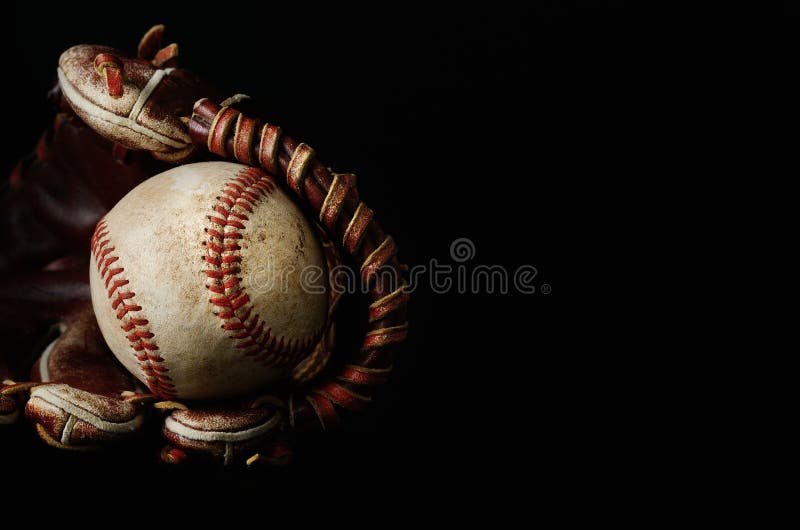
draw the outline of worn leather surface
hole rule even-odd
[[[0,244],[4,250],[0,255],[0,272],[17,274],[40,271],[51,262],[67,255],[88,257],[89,239],[98,219],[126,193],[141,181],[167,167],[145,152],[127,152],[122,164],[112,157],[113,143],[99,135],[73,115],[61,112],[52,125],[43,135],[34,153],[17,165],[0,197]]]
[[[68,49],[60,56],[58,74],[64,96],[78,116],[106,137],[127,147],[159,152],[183,151],[192,146],[185,127],[179,118],[189,116],[194,101],[208,94],[209,90],[196,75],[181,69],[161,69],[147,61],[120,60],[124,82],[122,95],[114,98],[109,94],[103,77],[95,67],[95,57],[103,53],[115,57],[118,52],[105,46],[79,45]],[[155,75],[161,77],[152,92],[147,94],[139,108],[137,103]],[[119,126],[112,120],[129,121],[128,126]]]
[[[85,303],[76,308],[64,324],[64,330],[48,349],[46,357],[42,356],[35,362],[30,375],[30,381],[61,383],[86,392],[119,400],[123,392],[133,392],[138,390],[134,379],[112,355],[100,333],[91,304]]]
[[[246,459],[261,451],[269,451],[269,444],[279,438],[283,426],[281,414],[275,408],[267,406],[253,409],[220,409],[210,408],[190,410],[175,410],[166,419],[163,429],[164,436],[173,447],[202,458],[212,459],[228,465],[238,460]]]
[[[132,379],[117,365],[111,368],[109,363],[115,363],[96,328],[90,302],[88,268],[90,235],[98,219],[135,185],[165,166],[146,153],[127,152],[121,161],[112,156],[113,143],[103,138],[69,112],[61,112],[40,139],[33,153],[20,162],[0,188],[0,244],[4,250],[0,255],[0,374],[24,382],[32,360],[31,353],[44,347],[44,340],[52,331],[54,325],[63,324],[67,329],[50,357],[51,380],[64,382],[87,391],[110,395],[132,387]],[[26,391],[16,391],[12,394],[0,396],[0,415],[10,418],[25,406]],[[29,414],[38,424],[56,427],[55,419],[64,416],[45,405],[30,409]],[[87,429],[77,422],[74,430],[76,439]],[[77,406],[91,396],[73,397]]]
[[[14,399],[8,396],[4,396],[0,395],[0,416],[8,416],[10,422],[10,417],[17,409],[17,405]]]
[[[133,378],[114,358],[103,340],[90,304],[86,302],[73,311],[59,326],[64,330],[45,350],[42,356],[34,363],[30,379],[43,384],[32,389],[25,411],[27,418],[36,425],[40,436],[51,445],[60,444],[66,447],[91,445],[123,439],[137,432],[143,423],[141,404],[124,400],[123,392],[135,392],[137,387]]]
[[[134,434],[142,427],[144,420],[140,405],[120,399],[111,398],[88,392],[63,384],[46,384],[33,388],[25,410],[27,418],[36,425],[38,432],[45,442],[60,448],[78,447],[122,440]]]
[[[176,410],[171,413],[172,417],[180,424],[201,431],[211,431],[234,432],[250,429],[266,422],[275,415],[275,411],[268,408],[257,408],[241,410],[216,410],[212,409],[200,410]]]

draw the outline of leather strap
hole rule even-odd
[[[358,351],[353,353],[346,367],[299,396],[291,396],[290,423],[296,431],[320,430],[338,423],[340,410],[361,411],[370,400],[375,386],[383,383],[391,369],[397,346],[406,339],[408,327],[406,312],[409,299],[403,274],[404,269],[397,257],[398,248],[393,238],[385,233],[370,209],[359,198],[354,175],[335,175],[318,160],[312,147],[296,141],[274,125],[255,126],[256,120],[243,116],[240,112],[207,99],[201,99],[195,105],[189,127],[192,142],[216,154],[250,165],[255,160],[265,170],[276,173],[286,179],[287,186],[311,208],[339,246],[353,258],[360,268],[363,281],[368,285],[370,300],[368,330]]]

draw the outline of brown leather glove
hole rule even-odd
[[[61,222],[57,215],[43,215],[41,245],[32,249],[16,229],[7,244],[21,247],[3,266],[33,275],[0,301],[0,311],[10,311],[19,299],[29,313],[30,326],[19,334],[28,335],[44,322],[63,322],[63,333],[38,363],[34,379],[48,379],[48,383],[37,387],[37,382],[13,386],[15,396],[32,387],[26,413],[49,444],[64,448],[89,446],[122,439],[138,430],[146,403],[168,412],[162,432],[171,444],[161,455],[166,462],[182,461],[189,454],[203,455],[228,463],[242,459],[280,463],[289,455],[284,435],[331,428],[345,413],[361,410],[371,399],[372,389],[387,379],[397,346],[406,338],[408,297],[394,239],[386,235],[358,194],[354,175],[334,173],[316,159],[313,149],[286,136],[279,127],[255,120],[234,109],[235,99],[218,104],[198,97],[212,94],[195,76],[182,71],[165,71],[174,63],[177,47],[159,48],[163,27],[156,26],[143,38],[137,59],[129,59],[113,49],[78,45],[63,54],[58,68],[62,100],[106,141],[91,133],[73,117],[57,122],[53,135],[33,163],[57,156],[63,171],[97,173],[98,179],[88,179],[81,193],[64,193],[65,208],[41,206],[64,216],[73,211],[86,212],[82,219]],[[88,240],[93,224],[122,194],[158,167],[140,156],[148,151],[157,159],[176,163],[193,156],[220,155],[262,168],[286,179],[286,184],[324,228],[329,251],[339,245],[359,268],[370,299],[368,328],[359,350],[339,360],[320,376],[333,350],[333,326],[329,327],[315,351],[295,371],[293,388],[276,389],[282,397],[257,396],[242,403],[190,404],[158,401],[127,388],[127,380],[102,342],[88,304],[85,277],[74,267],[76,258],[63,259],[41,269],[48,262],[63,255],[88,256]],[[40,194],[23,197],[17,189],[35,165],[22,165],[11,181],[20,202],[36,201]],[[44,190],[57,179],[53,175],[31,180],[30,190]],[[40,301],[31,286],[49,279],[54,285]],[[116,165],[129,165],[129,179],[116,181]],[[106,158],[92,167],[82,167],[83,159]],[[338,297],[332,289],[330,308],[335,308]],[[13,227],[24,213],[9,216]],[[104,185],[107,193],[90,199]],[[52,201],[63,200],[57,193],[49,193]],[[68,130],[87,135],[82,141]]]

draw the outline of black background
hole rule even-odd
[[[258,10],[224,4],[215,13],[164,3],[131,7],[86,4],[44,9],[32,2],[15,5],[13,22],[6,20],[7,55],[4,65],[4,122],[11,132],[0,155],[0,170],[7,173],[18,158],[30,150],[52,115],[44,96],[53,82],[59,53],[77,43],[101,43],[132,51],[145,30],[155,23],[167,24],[167,40],[179,42],[181,66],[196,71],[229,93],[244,92],[259,100],[267,118],[316,148],[321,159],[338,170],[356,172],[362,196],[400,244],[402,260],[414,266],[434,258],[449,264],[450,242],[463,236],[474,242],[477,254],[470,264],[500,265],[512,270],[529,263],[540,271],[535,285],[549,284],[551,294],[435,294],[423,288],[412,298],[410,335],[393,379],[371,410],[336,433],[301,446],[298,461],[288,470],[248,473],[166,469],[155,464],[155,451],[124,451],[95,455],[66,455],[43,447],[26,426],[0,436],[0,470],[17,477],[25,488],[46,477],[68,477],[86,487],[157,488],[159,492],[248,493],[288,489],[301,495],[380,494],[386,484],[414,481],[401,500],[410,507],[444,489],[465,499],[513,474],[545,501],[575,488],[580,465],[601,433],[581,427],[589,414],[575,402],[586,399],[576,378],[584,354],[568,346],[583,331],[567,322],[568,268],[589,268],[594,255],[580,253],[582,227],[575,227],[577,211],[603,177],[617,170],[619,145],[633,132],[626,131],[646,55],[637,49],[639,28],[624,2],[552,2],[534,2],[524,9],[499,4],[447,10],[404,3],[377,4],[367,9],[264,4]]]

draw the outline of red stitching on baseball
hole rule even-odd
[[[243,237],[241,232],[246,228],[245,222],[249,220],[248,214],[253,212],[255,206],[276,188],[272,178],[259,169],[248,167],[227,181],[211,210],[215,214],[206,216],[210,224],[205,230],[208,238],[205,243],[206,253],[202,258],[211,268],[203,271],[207,278],[206,286],[213,295],[208,300],[222,321],[221,328],[229,333],[229,337],[237,342],[236,347],[245,351],[246,355],[267,366],[285,364],[306,353],[316,341],[317,336],[294,340],[287,340],[273,336],[271,328],[266,327],[258,314],[254,314],[249,297],[237,276],[240,272],[238,265],[242,257],[237,253],[242,249],[236,241]]]
[[[131,315],[141,311],[142,307],[133,302],[135,295],[134,291],[120,289],[129,284],[129,280],[117,277],[124,272],[124,267],[109,268],[111,264],[118,262],[119,257],[111,254],[116,248],[110,245],[109,233],[106,220],[101,218],[91,239],[91,250],[97,263],[97,271],[105,282],[112,310],[117,311],[117,319],[121,321],[120,327],[125,333],[141,369],[145,376],[148,387],[156,395],[166,398],[175,397],[175,387],[171,379],[165,372],[170,371],[162,364],[164,360],[161,356],[149,353],[159,349],[154,339],[154,334],[147,328],[149,320]]]

